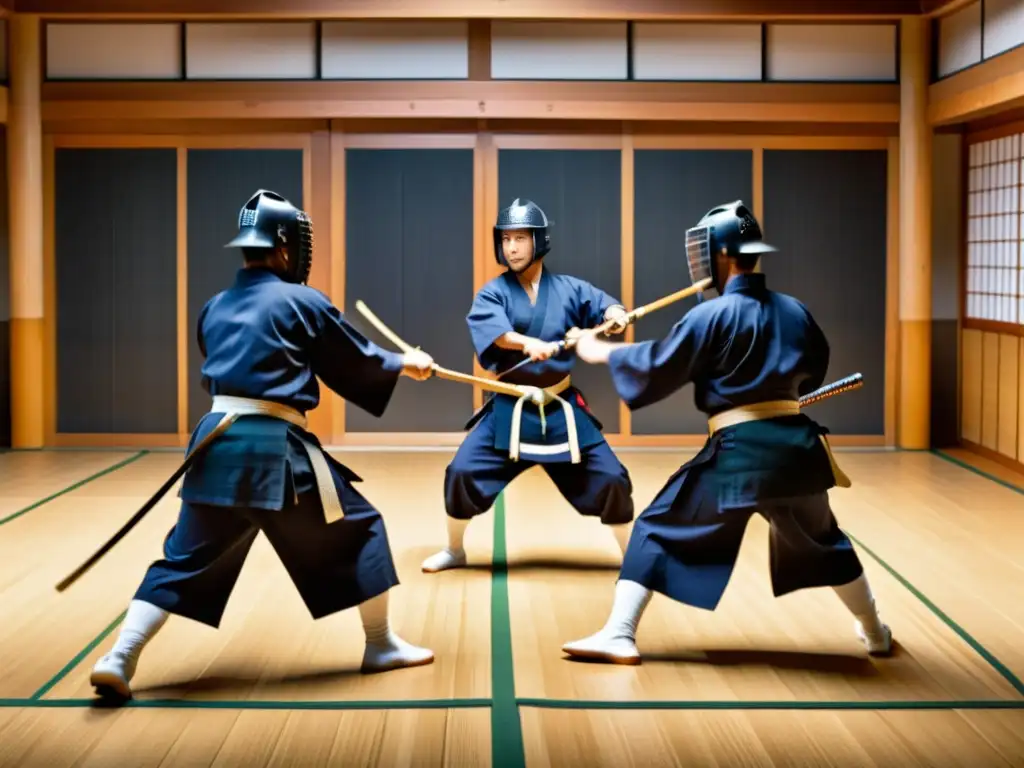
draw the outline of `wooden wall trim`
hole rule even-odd
[[[189,378],[188,374],[189,346],[193,341],[193,335],[190,331],[188,319],[188,206],[187,149],[178,146],[176,162],[177,177],[176,201],[177,205],[176,224],[176,285],[178,392],[178,435],[181,446],[187,445],[190,429],[188,414],[189,396]]]
[[[0,124],[7,124],[8,114],[9,92],[7,86],[0,86]]]
[[[491,25],[490,20],[471,20],[468,25],[468,71],[469,79],[473,81],[485,81],[491,79],[491,62],[492,58],[491,41]]]
[[[632,134],[624,134],[621,138],[621,187],[620,210],[621,223],[620,280],[620,300],[627,309],[636,309],[635,292],[635,154]],[[632,413],[625,401],[619,398],[619,417],[620,433],[624,436],[632,436]],[[635,342],[635,324],[629,324],[621,340],[631,344]]]
[[[44,376],[43,380],[44,400],[44,444],[48,446],[55,445],[57,417],[56,370],[57,329],[56,320],[56,278],[55,233],[56,223],[55,200],[55,143],[53,137],[43,135],[43,248],[44,270],[43,276],[44,298],[43,324],[45,349],[43,358]]]
[[[1001,335],[1016,336],[1024,336],[1024,324],[1012,323],[981,319],[964,317],[961,323],[962,328],[966,330],[975,330],[990,333],[996,333]],[[961,293],[962,298],[966,296],[966,289],[962,288]]]
[[[474,294],[501,272],[501,267],[497,264],[493,239],[493,228],[499,208],[498,181],[498,150],[493,133],[487,130],[481,130],[477,154],[479,158],[479,174],[474,176],[474,194],[480,196],[480,249],[474,274]],[[473,366],[474,375],[487,378],[497,378],[496,375],[482,368],[478,359],[474,355]],[[484,402],[483,390],[479,387],[474,387],[474,410],[480,408]],[[481,120],[484,129],[487,124]]]
[[[966,132],[963,149],[966,157],[970,145],[1024,132],[1024,119],[1018,119],[1011,121],[1000,121],[998,124]],[[962,193],[967,194],[966,184]]]
[[[961,447],[981,457],[997,463],[1006,468],[1019,473],[1024,471],[1024,463],[1019,462],[1000,453],[984,446],[965,439],[961,439]]]
[[[980,64],[932,84],[929,88],[929,122],[933,125],[940,125],[983,117],[999,111],[1024,105],[1024,45],[987,60]]]
[[[340,131],[330,130],[331,199],[330,204],[331,227],[329,246],[331,267],[330,271],[331,279],[329,296],[333,304],[343,312],[345,308],[346,282],[346,145],[346,135]],[[343,399],[331,390],[324,388],[323,397],[330,399],[332,416],[332,438],[336,439],[345,434],[346,420],[346,407]]]
[[[886,265],[884,400],[884,430],[887,446],[895,447],[897,442],[897,420],[899,412],[900,344],[899,298],[900,294],[900,143],[898,136],[888,139],[887,156],[887,204],[886,237],[887,242]]]
[[[295,83],[221,82],[99,83],[48,83],[43,86],[42,120],[47,121],[225,119],[326,119],[439,118],[637,121],[840,123],[859,124],[897,124],[899,117],[899,85],[889,84],[683,83],[500,81],[327,81]]]
[[[704,121],[700,122],[607,120],[599,121],[567,120],[524,120],[518,119],[486,120],[474,118],[446,119],[391,118],[385,119],[289,120],[223,120],[173,119],[151,120],[126,119],[120,120],[101,119],[49,121],[43,125],[44,133],[57,135],[120,134],[159,136],[171,134],[192,136],[248,133],[252,135],[306,133],[331,130],[349,135],[426,133],[437,134],[474,134],[489,132],[508,134],[578,135],[582,136],[630,134],[642,141],[647,137],[676,137],[683,139],[709,140],[714,137],[751,141],[753,137],[771,137],[782,142],[798,136],[810,143],[851,138],[894,137],[898,135],[898,123],[857,123]]]
[[[171,81],[149,82],[115,81],[47,82],[42,85],[43,102],[84,101],[212,101],[228,99],[300,102],[312,100],[325,101],[439,99],[481,99],[565,101],[569,100],[650,101],[801,103],[855,103],[874,102],[899,104],[899,85],[887,83],[841,83],[726,82],[720,83],[621,81],[394,80],[354,81],[326,80],[293,82],[259,81]],[[323,114],[308,119],[324,119]]]
[[[489,264],[494,263],[492,229],[496,212],[489,205],[488,182],[489,174],[496,174],[497,151],[493,143],[493,136],[486,128],[484,121],[480,121],[474,152],[473,188],[474,192],[474,238],[473,291],[475,296],[488,280]],[[483,404],[483,390],[478,386],[473,386],[473,410],[478,410]],[[478,360],[474,354],[471,370],[475,376],[484,376],[486,372],[481,367]],[[495,202],[497,195],[495,190],[494,197]]]
[[[19,12],[58,16],[62,18],[98,16],[134,18],[197,18],[201,19],[259,17],[322,19],[360,18],[389,19],[468,18],[472,19],[617,20],[796,19],[893,19],[922,13],[921,0],[774,0],[769,5],[760,0],[631,0],[628,4],[617,0],[562,0],[555,4],[547,0],[424,0],[247,0],[242,13],[236,0],[14,0]]]
[[[883,136],[828,136],[822,137],[800,136],[725,136],[673,135],[638,135],[633,137],[634,149],[749,149],[753,150],[776,149],[822,150],[845,149],[888,149],[890,139]]]

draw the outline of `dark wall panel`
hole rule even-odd
[[[9,258],[8,187],[6,137],[5,127],[0,126],[0,447],[9,447],[11,443],[10,404],[10,333]]]
[[[957,446],[959,442],[959,394],[960,306],[964,267],[961,262],[965,238],[962,212],[964,203],[963,154],[966,148],[963,134],[935,134],[932,144],[932,270],[931,417],[931,445],[936,448]]]
[[[176,151],[172,149],[57,149],[55,161],[55,219],[57,386],[57,431],[64,433],[173,433],[177,431],[176,208]]]
[[[188,366],[189,399],[188,408],[189,430],[210,409],[211,399],[201,385],[202,356],[197,344],[197,320],[202,307],[215,295],[233,284],[237,270],[243,265],[240,250],[223,248],[237,233],[239,210],[258,189],[269,189],[282,195],[298,207],[303,208],[303,163],[301,150],[235,149],[189,150],[187,158],[188,302]],[[322,242],[314,258],[329,259],[329,252]]]
[[[544,210],[551,222],[552,251],[544,260],[551,270],[586,280],[621,301],[621,153],[617,150],[529,150],[501,149],[498,156],[499,208],[505,208],[517,197],[533,200]],[[572,374],[574,383],[582,390],[593,412],[604,423],[606,433],[619,432],[619,401],[605,366],[591,366],[578,361]]]
[[[887,187],[887,153],[883,150],[772,150],[764,152],[764,228],[766,240],[781,249],[761,260],[771,288],[795,296],[809,308],[830,341],[831,359],[827,380],[834,380],[859,371],[865,376],[864,388],[814,405],[808,412],[837,434],[883,435],[884,431],[884,410]]]
[[[641,306],[690,285],[685,246],[685,231],[716,205],[740,199],[752,204],[753,157],[751,150],[636,150],[634,156],[634,289],[636,306]],[[665,400],[632,413],[632,433],[637,434],[704,434],[707,429],[707,419],[695,408],[693,386],[689,383]],[[638,320],[635,330],[635,340],[661,339],[697,303],[694,296]]]
[[[472,372],[473,350],[465,320],[473,297],[474,232],[473,151],[469,149],[354,149],[346,151],[346,316],[370,338],[388,350],[396,350],[353,309],[360,298],[401,338],[428,351],[440,365],[466,372]],[[346,405],[346,432],[459,432],[473,412],[473,390],[470,386],[436,379],[424,383],[402,378],[386,413],[379,420],[352,404]]]

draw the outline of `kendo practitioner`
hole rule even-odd
[[[435,572],[467,565],[463,536],[471,519],[486,512],[503,489],[522,472],[540,464],[567,501],[582,515],[597,517],[611,529],[624,552],[633,516],[632,487],[628,473],[601,435],[602,426],[569,376],[575,361],[575,353],[558,345],[572,328],[591,328],[614,318],[610,333],[624,332],[626,309],[608,294],[585,281],[549,270],[543,260],[551,249],[548,218],[533,201],[517,199],[499,213],[492,233],[496,259],[506,271],[483,286],[475,297],[467,317],[471,338],[482,368],[500,375],[528,357],[531,362],[501,378],[505,382],[532,387],[544,395],[540,406],[531,398],[498,393],[492,396],[465,426],[470,431],[446,470],[444,492],[447,517],[448,546],[423,562],[423,571]]]
[[[130,683],[141,651],[173,613],[216,628],[257,532],[264,531],[315,620],[358,605],[366,639],[361,671],[369,672],[430,663],[434,653],[401,640],[388,626],[388,591],[399,583],[383,520],[377,510],[353,488],[361,478],[323,451],[317,438],[306,429],[306,413],[319,404],[318,377],[337,394],[378,417],[385,411],[400,375],[423,381],[431,375],[432,358],[419,350],[403,356],[381,349],[360,334],[324,294],[306,285],[312,261],[312,225],[307,214],[276,193],[260,189],[240,210],[238,235],[224,247],[241,249],[244,260],[232,286],[207,301],[198,318],[198,345],[204,357],[202,384],[213,398],[211,410],[198,422],[187,449],[191,451],[232,416],[236,419],[200,453],[182,479],[180,516],[164,542],[164,557],[151,565],[135,594],[114,647],[94,667],[90,681],[100,694],[131,697]]]
[[[627,664],[641,663],[634,633],[654,591],[694,607],[715,610],[731,576],[749,518],[757,511],[770,523],[770,564],[773,592],[777,597],[805,588],[831,586],[856,619],[855,632],[871,654],[886,654],[891,650],[892,632],[880,620],[862,565],[848,537],[839,527],[829,504],[828,489],[851,484],[835,463],[824,436],[828,431],[800,412],[798,398],[822,386],[829,362],[829,343],[806,307],[793,297],[768,289],[764,274],[754,272],[759,256],[777,249],[763,242],[760,227],[745,205],[738,201],[714,208],[685,234],[690,277],[695,282],[711,276],[714,288],[660,340],[631,344],[611,344],[582,331],[575,350],[585,362],[607,364],[619,395],[633,411],[664,399],[689,382],[694,382],[696,408],[708,415],[710,436],[698,454],[671,477],[648,508],[637,518],[615,589],[614,604],[606,625],[595,635],[562,646],[571,657]]]

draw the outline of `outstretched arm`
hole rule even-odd
[[[625,331],[627,310],[619,301],[606,292],[587,282],[580,280],[576,282],[577,294],[577,299],[580,303],[580,309],[581,321],[586,328],[593,328],[611,319],[621,320],[610,329],[608,333],[619,334]]]
[[[383,415],[392,396],[399,376],[404,375],[419,380],[431,377],[433,361],[426,353],[419,351],[402,354],[385,350],[368,339],[347,321],[342,312],[324,298],[317,311],[318,326],[313,347],[312,361],[314,373],[333,391],[376,417]]]
[[[664,339],[630,344],[602,342],[593,332],[583,334],[576,346],[577,354],[588,363],[608,363],[617,393],[630,409],[636,409],[663,400],[692,380],[706,364],[711,334],[708,324],[691,312],[682,318]]]

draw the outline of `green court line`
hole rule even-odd
[[[132,699],[116,706],[127,708],[281,710],[368,710],[489,708],[491,704],[490,699],[442,699],[366,701],[360,700],[286,701],[266,700],[221,700]],[[23,699],[9,698],[0,700],[0,708],[108,708],[98,699]]]
[[[759,701],[694,701],[686,700],[640,701],[568,700],[521,698],[516,700],[521,707],[572,710],[870,710],[874,711],[887,710],[1020,710],[1024,709],[1024,701],[1017,700],[883,701]]]
[[[0,519],[0,526],[12,521],[25,514],[61,496],[71,492],[99,478],[109,474],[135,461],[148,454],[148,450],[142,450],[136,454],[60,490],[6,517]]]
[[[1024,683],[1005,665],[968,632],[876,553],[861,541],[845,530],[847,535],[854,544],[865,552],[880,565],[894,578],[929,609],[941,621],[963,640],[1005,679],[1020,694],[1024,697]],[[1024,490],[1016,489],[1023,494]]]
[[[525,768],[525,751],[519,710],[515,694],[510,610],[509,606],[505,502],[504,493],[500,493],[494,505],[494,521],[491,590],[491,654],[492,676],[491,735],[493,768]]]
[[[850,539],[868,554],[940,619],[945,624],[1004,677],[1015,689],[1019,693],[1024,697],[1024,682],[954,620],[908,581],[883,559],[860,541],[847,532]],[[950,455],[938,449],[928,449],[927,452],[966,470],[978,475],[1020,494],[1024,494],[1024,488],[997,477]]]
[[[940,458],[957,466],[987,479],[1013,491],[1020,494],[1024,494],[1024,488],[989,473],[964,461],[946,453],[938,449],[933,449],[929,451]]]
[[[515,694],[508,587],[505,498],[502,493],[495,502],[491,610],[492,652],[492,699],[446,699],[371,701],[287,701],[133,700],[123,705],[129,707],[191,709],[362,710],[491,708],[492,761],[495,768],[525,768],[525,756],[519,707],[554,709],[593,710],[944,710],[1024,710],[1024,700],[872,701],[618,701],[517,698]],[[124,620],[123,612],[57,674],[29,699],[0,698],[0,708],[92,708],[98,706],[96,699],[45,699],[41,698],[90,654]],[[851,536],[852,540],[1008,680],[1018,692],[1024,694],[1024,684],[976,640],[867,546]],[[931,451],[942,458],[1023,494],[1024,490],[936,451]],[[120,465],[139,458],[145,451]],[[115,470],[116,465],[100,474]]]
[[[127,611],[124,611],[102,631],[56,674],[32,695],[31,700],[39,700],[62,680],[79,664],[108,636],[119,626],[126,616]]]
[[[515,706],[543,709],[578,710],[656,710],[723,711],[762,710],[791,711],[895,711],[1024,710],[1024,700],[868,701],[774,701],[670,700],[658,701],[566,700],[535,698],[517,698]],[[461,699],[385,700],[303,700],[299,701],[134,699],[117,706],[128,708],[172,709],[267,710],[361,710],[365,711],[417,709],[476,709],[493,708],[491,699]],[[61,709],[92,708],[106,708],[100,700],[93,698],[43,699],[1,698],[0,708],[57,708]]]

